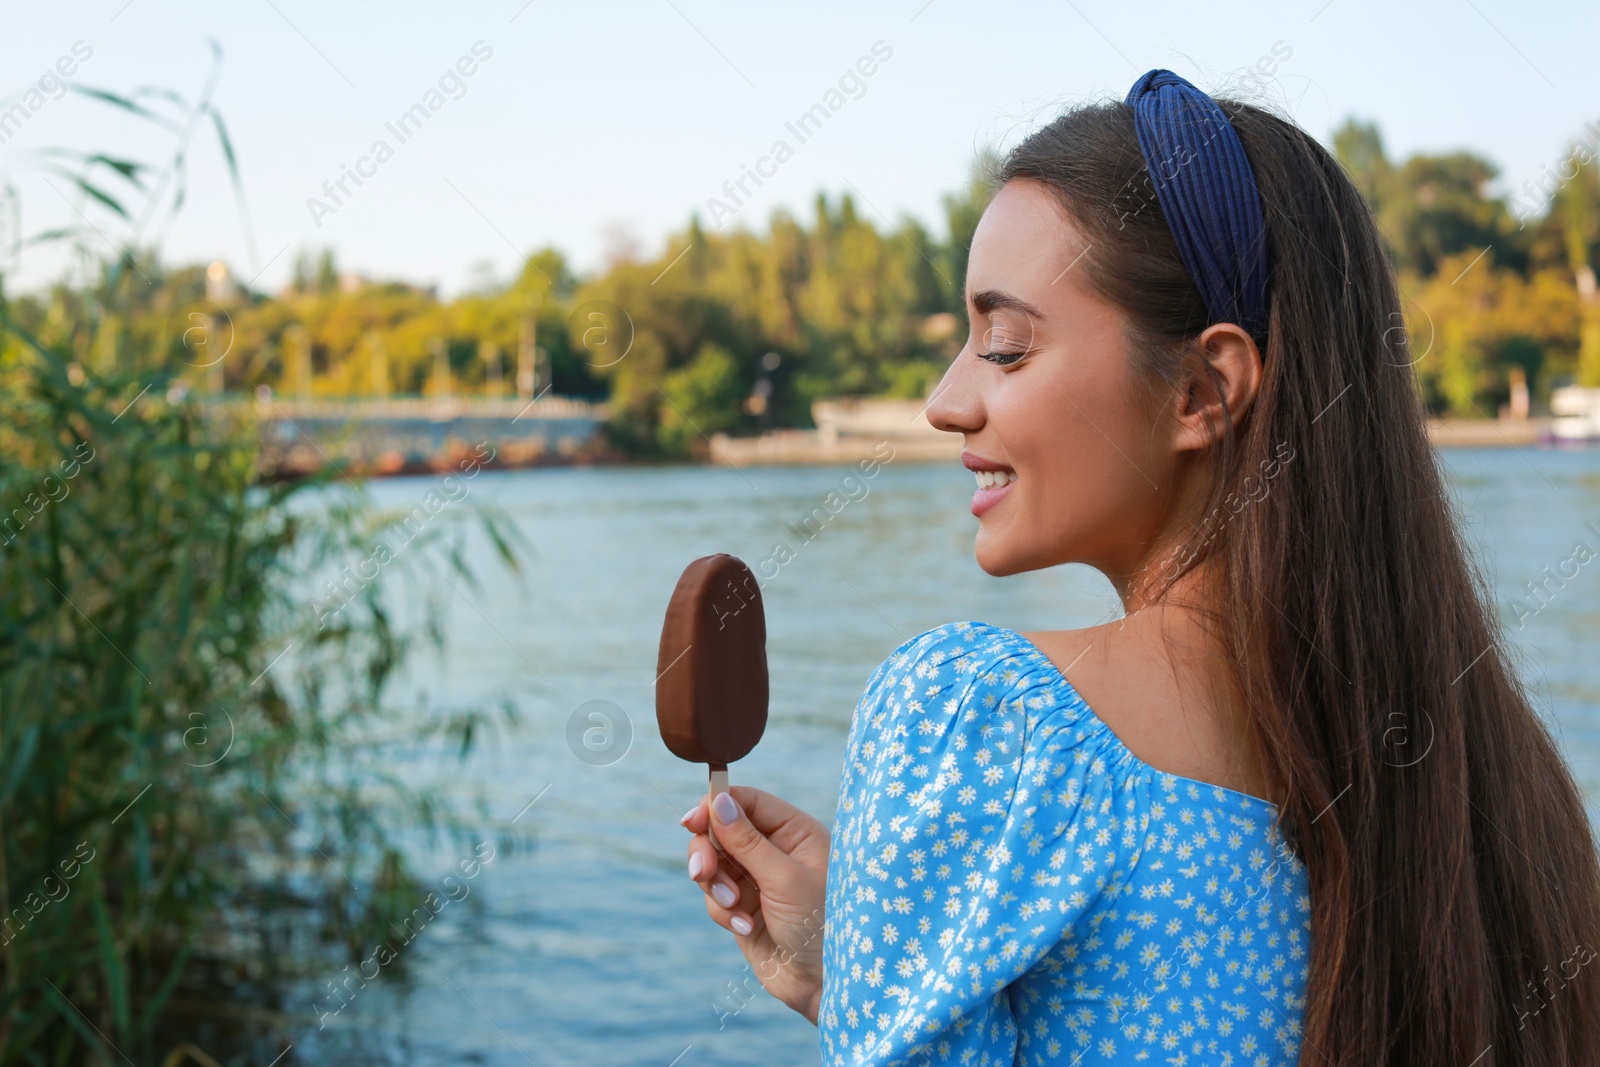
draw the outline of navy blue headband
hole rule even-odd
[[[1124,101],[1134,110],[1136,134],[1160,205],[1183,261],[1201,294],[1213,322],[1233,322],[1245,328],[1263,345],[1266,337],[1268,269],[1264,223],[1255,177],[1236,131],[1217,102],[1183,78],[1168,70],[1155,68],[1136,80]]]

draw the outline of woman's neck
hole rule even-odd
[[[1136,755],[1155,766],[1276,801],[1254,720],[1239,689],[1234,664],[1216,624],[1219,602],[1214,567],[1204,562],[1171,583],[1157,598],[1142,601],[1136,591],[1123,602],[1135,605],[1120,617],[1087,629],[1039,634],[1036,641],[1059,666],[1071,665],[1070,679],[1087,701],[1122,735]]]

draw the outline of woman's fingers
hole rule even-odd
[[[742,937],[759,936],[765,928],[764,920],[760,910],[747,910],[742,906],[730,909],[720,905],[709,892],[705,898],[707,912],[713,921],[724,928]]]
[[[759,891],[753,883],[746,888],[739,883],[743,873],[732,863],[723,863],[717,849],[702,835],[697,835],[691,840],[688,851],[687,872],[689,877],[698,883],[707,896],[725,909],[736,909],[743,898],[748,897],[753,901],[745,910],[754,911],[760,906],[753,902]]]
[[[763,870],[767,876],[779,877],[788,873],[792,860],[788,850],[805,838],[808,824],[820,825],[804,812],[773,795],[752,787],[736,786],[718,798],[704,797],[680,818],[680,823],[692,833],[690,864],[698,853],[700,866],[690,877],[704,882],[720,872],[737,883],[745,880],[754,884]],[[714,826],[720,849],[703,836]],[[715,815],[711,809],[711,803],[721,804]],[[826,846],[825,831],[821,843]]]
[[[806,812],[774,794],[750,786],[734,785],[729,790],[739,808],[756,828],[785,853],[791,853],[809,838],[816,836],[819,831],[826,837],[826,828]],[[680,821],[691,833],[706,834],[711,817],[708,807],[709,795],[703,797],[683,815]]]
[[[680,818],[680,823],[692,833],[704,833],[707,822],[707,812],[706,807],[708,798],[704,796]]]
[[[826,830],[813,816],[778,796],[760,789],[743,786],[732,786],[729,791],[744,814],[757,829],[785,854],[792,854],[819,830]]]
[[[695,834],[690,840],[687,851],[688,877],[698,882],[707,882],[717,875],[721,867],[719,852],[704,834]]]
[[[781,886],[790,881],[796,868],[796,861],[764,832],[749,816],[732,792],[716,794],[711,800],[712,821],[717,841],[724,853],[718,864],[730,873],[741,878],[747,875],[758,883]]]
[[[746,833],[752,826],[765,841],[751,852],[746,848],[731,849],[740,859],[718,848],[718,862],[740,878],[747,878],[746,861],[753,861],[759,866],[779,858],[772,853],[779,853],[812,868],[825,862],[829,845],[829,830],[824,824],[782,798],[750,785],[734,785],[727,793],[733,799]],[[680,822],[689,833],[706,833],[723,824],[710,813],[710,795],[705,795],[685,812]],[[739,827],[728,827],[727,834],[717,829],[717,840],[726,848],[728,833],[737,838]],[[746,845],[754,845],[754,840],[745,840]]]

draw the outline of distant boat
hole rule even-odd
[[[1589,388],[1570,385],[1552,389],[1550,404],[1552,419],[1549,432],[1552,440],[1559,442],[1600,442],[1600,388]]]

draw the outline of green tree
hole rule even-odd
[[[1376,125],[1348,119],[1333,135],[1334,152],[1372,207],[1397,267],[1429,276],[1437,272],[1442,259],[1463,252],[1492,248],[1502,265],[1522,272],[1528,265],[1527,240],[1514,223],[1504,198],[1488,196],[1487,188],[1499,172],[1488,160],[1467,151],[1438,155],[1415,154],[1398,166],[1389,163]]]
[[[1600,388],[1600,294],[1597,290],[1595,265],[1600,244],[1600,165],[1591,146],[1574,146],[1569,158],[1575,172],[1563,182],[1553,199],[1551,216],[1560,231],[1582,311],[1576,377],[1579,385]]]
[[[708,342],[700,347],[688,365],[665,376],[662,382],[663,407],[660,420],[661,441],[669,451],[679,454],[705,453],[709,446],[709,436],[732,429],[743,420],[742,405],[749,392],[748,377],[730,352],[715,343]]]
[[[948,194],[941,198],[948,237],[941,256],[940,282],[943,289],[943,309],[965,318],[965,276],[971,243],[979,221],[996,191],[995,183],[1001,160],[993,148],[985,148],[977,154],[970,167],[967,186],[958,193]]]

